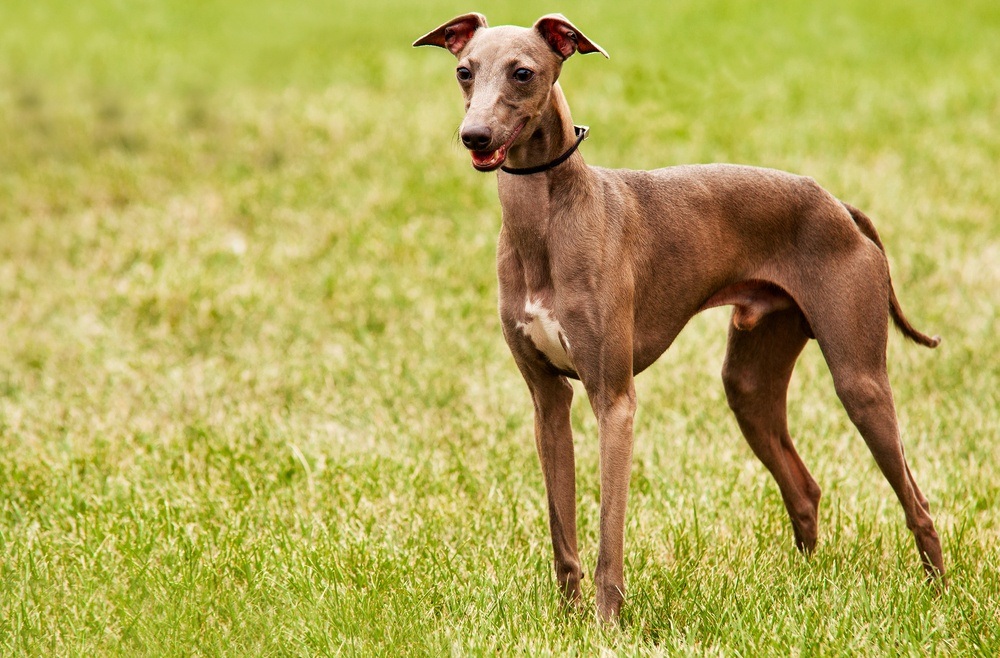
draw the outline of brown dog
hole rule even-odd
[[[774,170],[732,165],[679,166],[651,171],[613,170],[587,166],[577,149],[587,131],[575,130],[558,79],[563,62],[574,53],[605,52],[560,15],[545,15],[531,28],[507,26],[488,28],[484,16],[473,13],[455,18],[413,43],[445,47],[458,58],[457,74],[467,110],[460,133],[477,170],[496,171],[503,216],[498,248],[499,303],[504,335],[534,401],[536,442],[547,490],[556,576],[569,600],[579,601],[582,572],[577,549],[573,442],[570,423],[571,377],[582,381],[599,422],[601,483],[600,544],[595,574],[597,610],[603,620],[616,618],[624,598],[623,543],[636,402],[633,377],[658,359],[693,315],[713,306],[734,305],[723,377],[728,401],[749,444],[776,480],[791,520],[797,547],[806,553],[816,546],[819,488],[794,449],[786,421],[786,391],[795,361],[808,339],[816,338],[832,373],[837,393],[900,501],[927,573],[937,577],[945,573],[940,543],[923,497],[904,458],[886,366],[888,317],[913,341],[933,348],[940,341],[916,331],[904,317],[891,285],[884,249],[870,219],[809,179]]]

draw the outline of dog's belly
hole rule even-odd
[[[550,362],[554,366],[559,369],[571,373],[576,372],[573,362],[570,344],[558,320],[550,309],[545,306],[538,300],[528,297],[524,308],[525,320],[517,322],[517,327]]]

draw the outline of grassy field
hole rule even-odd
[[[490,655],[999,655],[1000,651],[1000,337],[1000,85],[1000,7],[995,0],[825,3],[722,1],[575,3],[538,9],[527,1],[480,7],[454,2],[85,2],[3,0],[0,8],[0,654],[21,656]],[[927,587],[900,508],[837,400],[817,346],[808,345],[791,384],[790,421],[800,452],[824,490],[818,551],[807,561],[797,554],[777,488],[739,435],[719,382],[728,311],[719,308],[696,318],[660,362],[637,380],[639,399],[626,551],[627,601],[621,628],[600,628],[592,613],[563,615],[556,591],[527,391],[503,342],[496,312],[494,249],[500,218],[494,176],[475,173],[455,138],[463,107],[446,51],[409,48],[410,41],[454,15],[478,8],[494,23],[529,24],[545,11],[562,11],[613,57],[574,57],[562,80],[577,121],[593,127],[583,152],[593,165],[647,167],[689,162],[735,161],[805,172],[874,218],[889,252],[897,293],[915,326],[945,338],[936,352],[890,337],[890,367],[907,453],[941,532],[952,587],[940,597]],[[580,394],[575,411],[581,551],[588,572],[596,562],[598,491],[596,423]]]

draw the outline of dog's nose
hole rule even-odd
[[[477,151],[485,151],[489,146],[492,141],[492,130],[487,126],[474,126],[463,129],[461,135],[462,141],[467,149]]]

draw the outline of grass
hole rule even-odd
[[[543,487],[534,452],[529,397],[501,338],[495,307],[494,243],[500,220],[494,177],[476,174],[454,139],[462,108],[447,52],[409,49],[412,39],[471,6],[434,0],[416,7],[386,0],[350,5],[201,2],[141,3],[6,0],[0,7],[0,475],[0,652],[5,655],[982,655],[1000,654],[1000,468],[997,464],[1000,276],[999,92],[992,82],[1000,55],[1000,12],[995,2],[778,2],[571,3],[559,8],[612,54],[612,59],[573,57],[562,78],[577,120],[593,127],[583,153],[595,165],[649,167],[686,162],[737,161],[805,172],[874,217],[889,251],[898,293],[912,321],[946,340],[936,352],[890,338],[890,366],[907,452],[943,538],[952,587],[940,597],[926,586],[901,511],[839,404],[815,344],[801,358],[790,392],[790,422],[801,453],[824,490],[820,546],[808,562],[797,555],[776,487],[740,437],[719,383],[727,312],[713,310],[696,318],[657,365],[641,376],[626,551],[627,602],[622,628],[599,628],[590,607],[577,616],[561,613],[551,570]],[[573,417],[577,440],[581,550],[588,571],[596,561],[598,490],[595,422],[581,393]],[[523,2],[485,11],[493,23],[531,23],[540,12]]]

